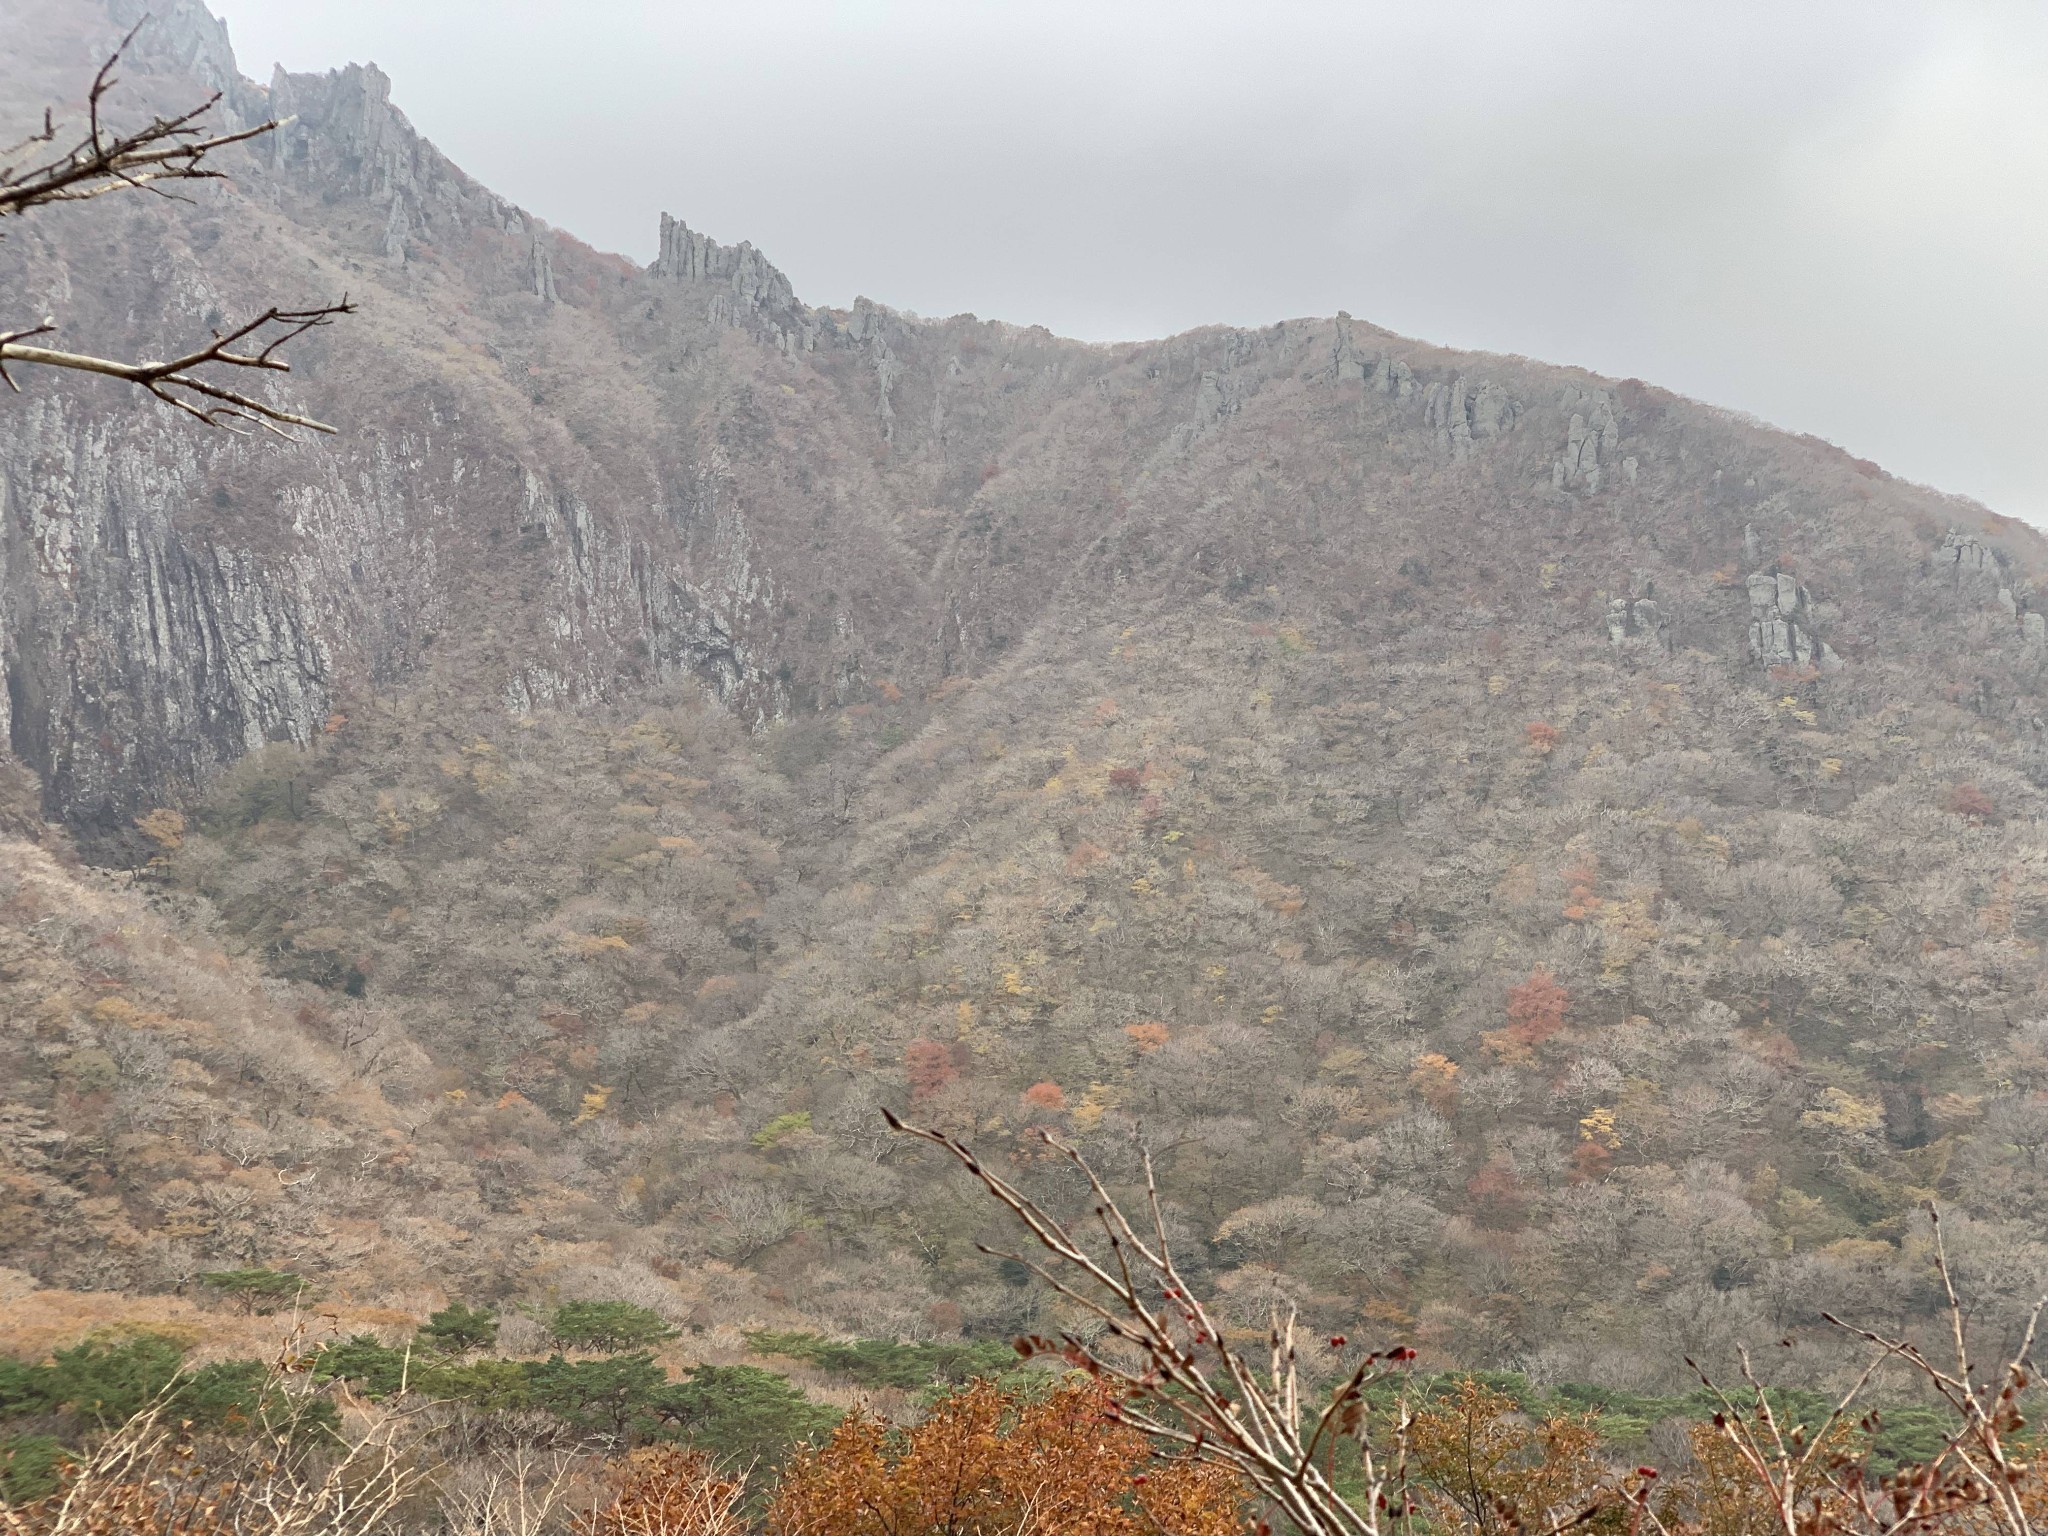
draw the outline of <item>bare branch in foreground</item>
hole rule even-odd
[[[144,189],[169,197],[161,183],[221,179],[226,175],[209,161],[214,152],[276,130],[277,119],[228,133],[208,133],[199,123],[218,103],[219,93],[176,117],[157,117],[133,132],[114,132],[106,126],[102,105],[118,81],[113,72],[136,33],[132,30],[97,73],[87,96],[87,132],[66,151],[41,153],[58,140],[54,113],[46,108],[41,131],[0,153],[0,222],[45,205],[85,201],[118,191]],[[339,303],[301,310],[270,308],[253,320],[175,359],[129,362],[33,344],[56,329],[53,321],[0,332],[0,382],[20,392],[8,365],[15,363],[93,373],[136,385],[164,403],[208,425],[236,431],[253,426],[288,438],[287,427],[332,434],[333,426],[271,404],[195,371],[205,367],[290,372],[277,350],[286,343],[355,309],[344,296]]]
[[[1416,1351],[1401,1347],[1367,1354],[1312,1418],[1301,1413],[1295,1315],[1273,1316],[1264,1368],[1254,1368],[1227,1342],[1220,1327],[1186,1283],[1172,1258],[1149,1155],[1144,1164],[1150,1231],[1141,1237],[1082,1155],[1054,1135],[1038,1134],[1086,1177],[1111,1258],[1101,1262],[1054,1216],[979,1161],[963,1143],[941,1132],[908,1125],[884,1109],[891,1128],[946,1150],[1026,1225],[1047,1262],[985,1248],[994,1257],[1016,1259],[1105,1326],[1106,1334],[1130,1351],[1106,1352],[1073,1334],[1017,1341],[1024,1355],[1050,1354],[1124,1391],[1116,1418],[1187,1453],[1234,1468],[1306,1536],[1380,1536],[1415,1512],[1408,1490],[1406,1433],[1411,1420],[1404,1396],[1398,1401],[1385,1444],[1377,1443],[1365,1400],[1369,1384],[1404,1374]],[[1327,1462],[1317,1463],[1342,1438],[1356,1441],[1362,1460],[1363,1496],[1356,1506],[1336,1491]]]
[[[142,23],[137,24],[97,72],[87,98],[87,133],[66,151],[35,159],[36,150],[56,142],[57,127],[52,110],[46,108],[42,130],[0,153],[0,218],[12,217],[44,204],[89,200],[115,191],[152,187],[159,182],[221,179],[226,174],[206,162],[215,151],[272,132],[281,125],[275,119],[228,133],[208,134],[198,124],[221,100],[218,92],[193,109],[175,117],[159,117],[128,133],[110,132],[103,121],[102,104],[118,81],[113,72]]]
[[[1828,1312],[1822,1318],[1875,1348],[1870,1363],[1817,1428],[1782,1424],[1744,1351],[1742,1361],[1747,1413],[1693,1365],[1720,1405],[1713,1424],[1770,1499],[1780,1536],[1810,1536],[1817,1531],[1854,1531],[1860,1536],[1916,1536],[1971,1510],[1988,1509],[2004,1536],[2032,1536],[2034,1525],[2021,1487],[2030,1469],[2006,1442],[2025,1426],[2017,1401],[2032,1378],[2031,1354],[2046,1298],[2034,1305],[2018,1347],[1991,1381],[1975,1384],[1963,1306],[1954,1283],[1937,1209],[1928,1205],[1937,1271],[1941,1281],[1954,1365],[1937,1366],[1916,1343],[1848,1324]],[[1886,1479],[1871,1476],[1863,1458],[1848,1446],[1852,1410],[1882,1365],[1902,1361],[1957,1415],[1957,1425],[1934,1455]],[[1868,1415],[1859,1427],[1874,1428],[1876,1415]]]
[[[284,437],[281,427],[292,426],[332,434],[334,426],[288,411],[199,375],[193,370],[212,364],[228,368],[288,373],[291,365],[275,354],[285,343],[356,310],[346,296],[338,303],[307,310],[270,309],[231,332],[215,334],[210,343],[173,360],[131,363],[26,344],[28,339],[55,330],[52,320],[30,328],[0,333],[0,381],[20,392],[7,364],[22,363],[100,374],[137,385],[159,400],[211,426],[239,430],[238,424],[254,425]],[[254,350],[234,350],[242,342],[250,342]]]

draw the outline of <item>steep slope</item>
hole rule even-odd
[[[1671,1368],[1662,1345],[1790,1335],[1817,1352],[1819,1305],[1913,1309],[1926,1298],[1915,1202],[1958,1203],[1958,1246],[2016,1297],[2048,1271],[2042,1212],[2044,646],[2038,535],[1832,450],[1626,380],[1427,347],[1342,316],[1098,348],[995,322],[808,308],[761,255],[667,222],[649,270],[589,251],[480,189],[410,132],[373,69],[242,82],[210,17],[185,4],[140,42],[138,99],[223,83],[234,114],[299,117],[200,208],[111,205],[25,229],[0,248],[7,312],[61,311],[78,338],[139,351],[269,300],[352,292],[364,315],[301,349],[292,398],[349,428],[338,442],[282,448],[214,438],[113,391],[38,379],[5,442],[0,584],[11,740],[59,816],[103,859],[155,857],[159,897],[322,1007],[355,1009],[422,1058],[380,1085],[475,1153],[481,1215],[555,1212],[649,1275],[877,1333],[1011,1327],[1038,1304],[970,1247],[983,1214],[875,1131],[875,1104],[906,1101],[1030,1160],[1029,1125],[1059,1124],[1115,1165],[1154,1144],[1191,1252],[1256,1322],[1275,1288],[1461,1357],[1648,1384]],[[3,17],[38,37],[8,107],[75,89],[115,31],[89,0],[25,10]]]

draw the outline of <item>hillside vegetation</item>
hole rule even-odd
[[[1292,1301],[1318,1331],[1411,1341],[1425,1365],[1674,1401],[1694,1385],[1683,1362],[1781,1338],[1779,1380],[1826,1388],[1847,1368],[1821,1309],[1917,1328],[1939,1300],[1918,1207],[1940,1200],[1959,1272],[2001,1342],[2047,1285],[2048,1019],[2044,548],[2031,531],[1838,452],[1628,380],[1427,346],[1342,315],[1100,348],[993,321],[807,307],[762,256],[668,223],[652,269],[590,251],[477,186],[410,130],[374,69],[243,81],[212,18],[184,0],[137,40],[141,101],[222,85],[229,112],[299,116],[196,206],[109,206],[0,245],[0,291],[25,313],[60,292],[77,324],[144,349],[292,281],[359,298],[361,321],[308,339],[288,397],[349,428],[339,442],[275,448],[208,436],[91,382],[35,385],[0,440],[0,608],[11,750],[36,780],[0,848],[1,1258],[19,1291],[173,1297],[203,1274],[262,1269],[305,1277],[345,1338],[360,1307],[393,1330],[456,1297],[503,1308],[628,1301],[685,1330],[676,1364],[741,1369],[750,1333],[974,1346],[1069,1320],[1016,1263],[977,1250],[999,1230],[975,1192],[881,1124],[885,1104],[962,1135],[1055,1201],[1082,1196],[1032,1133],[1056,1130],[1122,1181],[1152,1149],[1182,1262],[1243,1330]],[[10,35],[33,30],[6,112],[62,97],[118,31],[96,0],[0,1]]]

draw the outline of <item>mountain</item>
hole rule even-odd
[[[16,1174],[102,1192],[137,1235],[119,1263],[77,1260],[30,1220],[0,1227],[0,1261],[56,1286],[161,1291],[196,1267],[288,1259],[350,1296],[629,1294],[707,1328],[787,1316],[871,1336],[996,1332],[1037,1322],[1049,1304],[973,1246],[1002,1228],[878,1126],[878,1105],[908,1105],[1060,1188],[1031,1127],[1062,1128],[1120,1178],[1150,1144],[1189,1263],[1254,1327],[1278,1292],[1345,1326],[1412,1337],[1436,1358],[1651,1388],[1741,1339],[1792,1338],[1791,1372],[1834,1369],[1820,1308],[1907,1316],[1932,1301],[1920,1202],[1937,1197],[1991,1317],[2044,1288],[2042,1149],[2048,1148],[2043,540],[2032,530],[1830,448],[1629,379],[1428,346],[1343,315],[1100,347],[1001,322],[807,306],[763,255],[664,218],[651,268],[594,251],[481,188],[410,129],[374,67],[243,80],[218,21],[180,0],[139,33],[125,87],[131,111],[221,88],[228,121],[294,116],[192,206],[129,197],[22,223],[0,246],[0,313],[61,316],[69,341],[141,354],[274,302],[356,298],[361,314],[299,343],[284,397],[344,431],[292,446],[215,434],[98,380],[25,380],[0,446],[0,627],[9,741],[61,835],[16,814],[16,864],[82,911],[154,909],[151,943],[104,976],[85,936],[27,981],[38,1023],[9,1061],[13,1120],[105,1151]],[[304,1221],[359,1232],[374,1265],[277,1233],[177,1226],[167,1169],[223,1156],[218,1134],[143,1104],[172,1065],[241,1134],[251,1176],[303,1189]],[[131,1049],[119,1031],[186,952],[221,955],[274,1048],[321,1062],[317,1103],[196,1037]],[[0,0],[14,57],[4,115],[74,98],[129,21],[128,0]],[[33,901],[7,899],[10,944],[45,944]],[[348,1175],[388,1135],[408,1172]]]

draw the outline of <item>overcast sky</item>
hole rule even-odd
[[[754,240],[809,302],[845,306],[857,294],[928,315],[967,311],[1100,341],[1346,310],[1410,336],[1632,375],[1829,439],[1903,474],[2048,526],[2048,403],[2037,379],[2048,358],[2048,5],[2036,0],[1691,0],[1402,0],[897,0],[211,0],[228,19],[246,74],[374,60],[394,78],[394,100],[453,158],[501,194],[595,245],[651,260],[663,209],[723,241]]]

